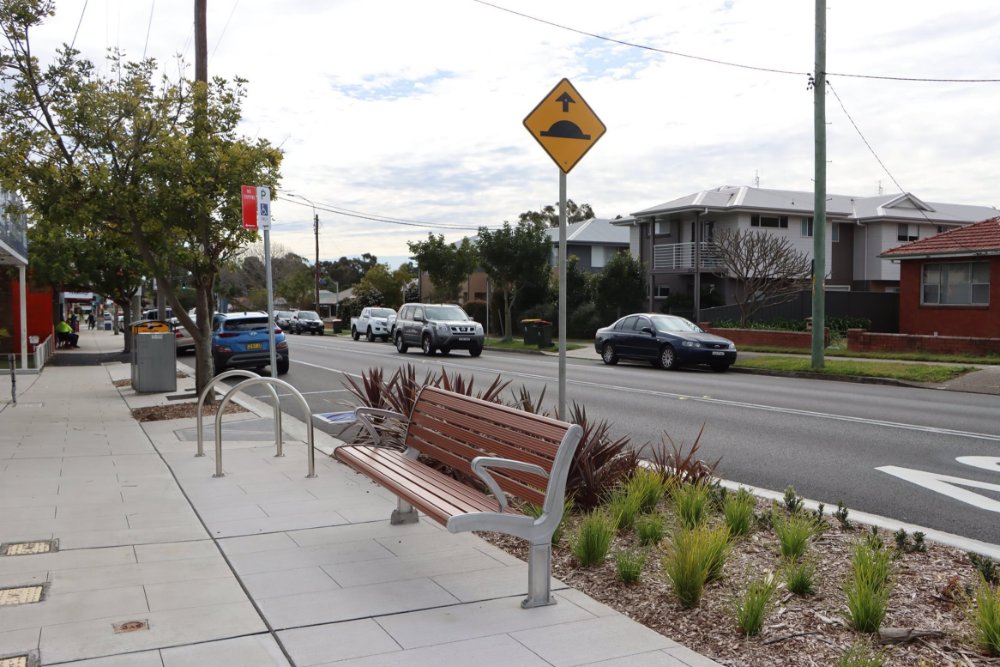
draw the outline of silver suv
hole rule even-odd
[[[401,306],[396,321],[393,339],[398,353],[406,353],[410,346],[419,346],[425,355],[433,355],[438,349],[443,354],[448,354],[455,349],[467,349],[472,357],[478,357],[482,352],[484,344],[484,330],[482,325],[471,319],[460,306],[453,304],[430,304],[412,303]]]

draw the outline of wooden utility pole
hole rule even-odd
[[[207,82],[207,0],[195,0],[195,81]]]

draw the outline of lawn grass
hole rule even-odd
[[[846,357],[903,361],[916,361],[946,363],[994,365],[1000,365],[1000,355],[977,356],[950,354],[939,354],[919,352],[856,352],[839,347],[827,347],[824,351],[824,357]],[[757,346],[739,345],[739,351],[768,353],[809,355],[810,351],[805,349],[764,346]]]
[[[739,358],[738,367],[774,371],[812,373],[827,375],[855,376],[892,379],[911,382],[932,383],[947,381],[975,369],[971,367],[918,364],[911,364],[889,361],[865,361],[825,360],[823,369],[812,370],[811,359],[807,356],[769,356],[765,357]]]
[[[535,344],[525,344],[521,338],[516,337],[512,340],[506,341],[501,338],[495,337],[488,337],[484,340],[487,348],[494,349],[520,351],[536,351],[541,350],[553,352],[558,352],[558,345],[556,341],[553,341],[553,345],[547,348],[540,348]],[[577,341],[567,341],[566,347],[567,351],[579,349],[587,345]],[[587,344],[592,345],[592,343]]]

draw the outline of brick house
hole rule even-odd
[[[901,334],[990,338],[1000,338],[1000,216],[988,220],[954,229],[887,250],[879,257],[898,263],[900,276],[899,329]]]

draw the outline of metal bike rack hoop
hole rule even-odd
[[[244,389],[257,385],[277,385],[288,389],[300,404],[307,427],[308,473],[307,478],[315,478],[315,457],[312,420],[308,405],[301,393],[291,385],[285,381],[270,377],[257,377],[245,380],[236,385],[225,395],[220,404],[215,419],[215,438],[216,472],[214,477],[220,477],[224,476],[222,469],[222,454],[221,421],[225,409],[234,394]]]
[[[216,376],[208,383],[199,396],[197,407],[197,450],[196,457],[205,457],[203,446],[203,428],[202,411],[205,399],[216,383],[221,380],[233,377],[256,378],[261,376],[248,370],[233,369],[235,370],[226,371]],[[269,390],[274,401],[274,420],[275,427],[276,457],[284,456],[283,451],[280,403],[276,389],[272,386],[268,385]]]

